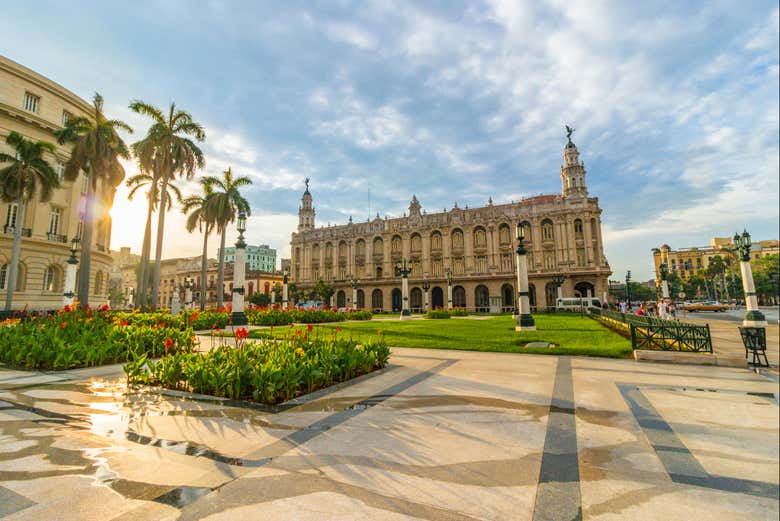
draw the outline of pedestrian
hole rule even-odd
[[[670,315],[672,320],[677,320],[676,309],[674,302],[670,302],[668,308],[669,315]]]
[[[646,313],[645,308],[645,304],[643,303],[642,302],[636,312],[636,315],[639,316],[644,316]]]

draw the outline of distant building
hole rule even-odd
[[[248,269],[252,270],[261,271],[272,273],[276,271],[276,257],[277,253],[275,249],[270,248],[267,244],[256,246],[248,245],[246,248],[246,260]],[[235,258],[235,247],[225,247],[225,263],[233,263]]]
[[[716,237],[711,239],[709,246],[673,249],[666,244],[652,250],[655,269],[656,280],[660,279],[659,265],[665,261],[670,272],[676,274],[681,278],[687,279],[698,274],[707,268],[714,257],[719,255],[729,266],[735,259],[733,249],[734,245],[731,238]],[[763,240],[751,244],[751,261],[757,260],[768,255],[780,253],[780,240]]]
[[[289,258],[282,258],[281,261],[281,271],[284,272],[290,273],[291,265],[291,259]]]

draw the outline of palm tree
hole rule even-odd
[[[151,172],[161,185],[156,241],[156,250],[154,274],[152,286],[151,307],[156,307],[159,289],[161,261],[165,215],[168,207],[167,198],[167,185],[178,175],[189,179],[193,177],[197,168],[203,168],[205,164],[203,153],[190,137],[201,142],[205,139],[205,132],[202,126],[194,120],[188,112],[177,109],[172,102],[167,116],[159,109],[149,104],[137,100],[130,103],[130,108],[137,113],[148,116],[153,122],[145,138],[133,145],[133,150],[143,171]]]
[[[0,196],[4,202],[17,203],[17,214],[14,226],[14,235],[11,260],[6,283],[6,297],[5,308],[7,312],[11,310],[13,295],[15,289],[21,252],[21,240],[27,203],[40,191],[39,196],[41,202],[49,200],[55,188],[59,186],[58,176],[51,166],[43,157],[44,152],[55,152],[56,148],[52,143],[40,141],[35,142],[27,139],[17,132],[11,131],[6,139],[6,143],[15,149],[15,156],[0,152],[0,163],[12,163],[0,171]]]
[[[157,180],[153,175],[146,173],[140,173],[126,180],[126,186],[131,189],[128,195],[128,199],[132,200],[138,190],[143,187],[148,186],[147,195],[148,202],[146,223],[142,249],[142,261],[139,266],[138,281],[138,301],[136,305],[141,308],[144,304],[147,291],[147,282],[149,278],[148,267],[148,258],[151,244],[151,230],[152,216],[160,201],[160,192]],[[172,195],[180,205],[182,201],[182,196],[180,190],[173,184],[168,184],[166,190],[170,191],[166,195],[167,206],[166,211],[170,211],[172,207]]]
[[[207,269],[208,238],[215,224],[215,220],[209,211],[210,198],[213,196],[213,190],[210,184],[201,179],[200,183],[203,189],[203,195],[193,195],[186,198],[182,204],[182,212],[188,215],[186,226],[189,233],[192,233],[196,228],[204,233],[203,249],[201,263],[200,306],[200,310],[205,310]]]
[[[71,156],[65,166],[64,180],[75,181],[82,170],[87,177],[88,181],[82,233],[78,291],[78,300],[84,305],[88,305],[90,276],[95,196],[99,179],[106,186],[114,188],[120,184],[126,175],[119,159],[130,159],[130,152],[122,139],[118,135],[118,128],[132,134],[132,128],[122,121],[107,119],[103,111],[103,97],[96,92],[93,99],[93,111],[91,118],[81,117],[70,118],[66,126],[56,133],[59,144],[73,143]]]
[[[211,176],[203,177],[202,182],[211,187],[214,192],[209,198],[207,210],[214,220],[217,230],[221,235],[219,254],[218,283],[217,292],[218,297],[217,306],[222,308],[224,301],[223,293],[224,281],[224,254],[227,226],[234,221],[238,213],[244,211],[248,216],[251,212],[249,204],[239,191],[241,187],[251,185],[252,181],[247,177],[234,178],[230,167],[223,174],[222,178]]]

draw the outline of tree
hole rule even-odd
[[[186,226],[187,232],[192,233],[196,228],[204,233],[203,248],[201,262],[200,309],[205,311],[206,297],[205,287],[207,276],[207,270],[208,238],[215,224],[214,216],[209,212],[209,199],[213,194],[213,190],[210,184],[201,179],[200,183],[203,190],[203,195],[193,195],[186,198],[182,204],[182,212],[188,215]]]
[[[217,298],[217,306],[222,308],[224,300],[224,254],[227,226],[234,221],[239,212],[243,212],[249,215],[251,210],[248,202],[240,193],[239,188],[251,185],[252,181],[247,177],[233,177],[232,171],[230,167],[223,173],[222,178],[214,176],[203,177],[202,182],[209,186],[214,192],[209,198],[207,211],[214,220],[217,231],[221,236],[219,254]]]
[[[314,290],[318,297],[323,301],[324,305],[328,306],[330,302],[330,298],[333,294],[334,290],[332,286],[326,283],[321,279],[317,283]]]
[[[96,92],[93,99],[93,112],[91,118],[79,117],[71,117],[64,128],[56,133],[59,144],[71,143],[73,146],[70,158],[66,163],[63,178],[68,181],[75,181],[82,170],[88,179],[82,230],[78,291],[78,299],[82,305],[88,305],[91,263],[93,225],[98,181],[102,182],[104,187],[109,186],[113,189],[121,183],[125,176],[125,172],[119,160],[130,158],[130,152],[118,133],[120,129],[132,134],[132,128],[122,121],[107,119],[103,111],[103,97]]]
[[[202,152],[193,139],[200,142],[205,140],[205,132],[202,126],[194,120],[188,112],[176,109],[175,104],[171,103],[167,117],[160,109],[141,101],[137,100],[130,103],[130,107],[134,112],[144,115],[152,119],[152,124],[143,140],[133,144],[133,150],[143,171],[151,172],[161,186],[156,239],[156,250],[153,282],[152,286],[151,307],[156,308],[159,291],[160,273],[165,217],[168,206],[167,201],[167,187],[177,175],[190,179],[194,176],[196,169],[205,167],[205,160]]]
[[[7,312],[12,309],[13,293],[16,289],[18,270],[21,253],[21,240],[27,203],[39,192],[39,200],[44,202],[50,199],[54,189],[59,186],[57,175],[51,166],[43,157],[44,152],[53,152],[57,149],[52,143],[41,141],[32,141],[13,131],[6,137],[6,143],[15,149],[15,155],[0,153],[0,163],[12,163],[0,170],[0,196],[4,202],[17,203],[17,214],[14,226],[14,234],[11,259],[6,284],[6,297],[5,308]]]
[[[267,307],[270,303],[270,295],[266,295],[265,293],[253,293],[248,299],[250,303],[254,304],[261,307]]]
[[[147,215],[143,241],[141,261],[138,276],[138,301],[136,305],[141,308],[144,304],[146,299],[148,284],[148,258],[151,240],[151,236],[152,216],[160,201],[160,191],[159,186],[155,177],[147,173],[140,173],[128,179],[125,184],[130,190],[128,195],[128,199],[132,200],[138,190],[148,185],[147,196]],[[166,195],[167,207],[167,211],[171,210],[172,203],[171,192],[180,204],[182,201],[181,193],[175,185],[169,184],[166,189],[171,191]]]
[[[778,281],[780,278],[780,255],[776,254],[771,254],[754,261],[752,267],[757,296],[764,302],[769,298],[776,298],[778,295]]]

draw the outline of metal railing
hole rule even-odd
[[[633,349],[665,350],[670,351],[705,352],[713,353],[712,343],[709,325],[700,325],[663,319],[644,315],[637,315],[606,310],[593,307],[588,309],[592,316],[598,316],[627,325],[630,331]]]
[[[47,239],[50,241],[58,242],[63,243],[67,243],[67,236],[58,234],[50,232],[48,233],[47,234]]]
[[[16,230],[17,229],[13,226],[6,226],[8,225],[4,226],[4,233],[7,234],[14,234]],[[31,237],[31,229],[29,228],[22,228],[21,230],[21,234],[22,236]]]

